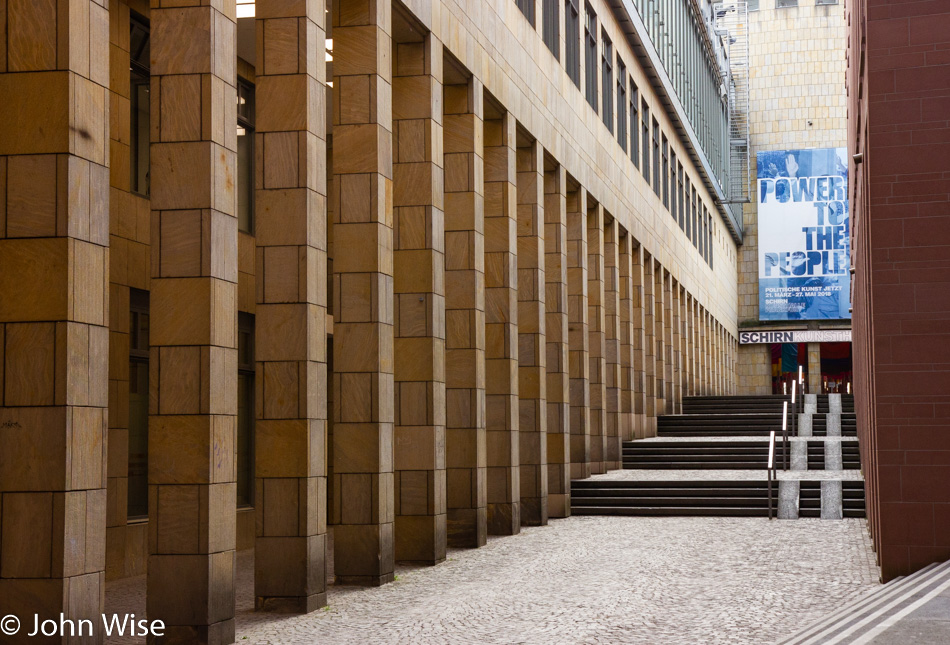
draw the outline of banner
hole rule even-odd
[[[850,228],[847,180],[846,148],[763,151],[757,154],[757,178],[759,281],[759,319],[765,321],[850,319]]]

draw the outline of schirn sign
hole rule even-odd
[[[739,335],[740,344],[783,343],[852,342],[852,330],[794,330],[792,331],[742,331]]]

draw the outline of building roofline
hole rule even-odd
[[[713,171],[706,155],[679,99],[642,20],[632,0],[607,0],[620,27],[634,51],[639,55],[645,71],[672,121],[677,133],[689,143],[688,147],[690,156],[700,172],[704,183],[713,196],[722,219],[736,244],[742,245],[743,233],[742,225],[727,203],[728,199]]]

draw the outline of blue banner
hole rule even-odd
[[[848,199],[848,168],[845,148],[766,151],[757,153],[757,178],[759,285],[759,319],[765,321],[850,319],[850,225]]]

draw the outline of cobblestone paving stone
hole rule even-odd
[[[397,568],[398,581],[380,588],[330,587],[329,608],[302,616],[261,614],[253,612],[253,553],[248,551],[238,554],[237,643],[279,645],[327,643],[635,643],[654,645],[699,644],[765,644],[790,634],[877,585],[878,576],[864,520],[825,521],[814,519],[770,522],[759,518],[650,518],[577,516],[552,522],[548,527],[527,528],[515,537],[493,538],[482,549],[450,550],[447,561],[435,567]],[[144,577],[108,583],[106,599],[108,612],[144,612]]]

